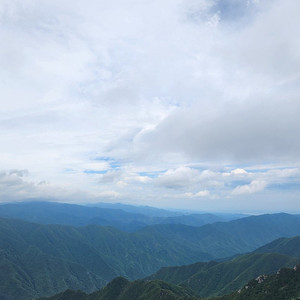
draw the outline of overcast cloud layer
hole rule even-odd
[[[101,201],[114,201],[156,206],[225,211],[300,211],[300,31],[300,2],[296,0],[164,0],[61,1],[51,0],[0,0],[0,86],[1,90],[0,123],[0,202],[6,202],[31,198],[83,203]]]

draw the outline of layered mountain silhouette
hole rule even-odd
[[[0,242],[1,246],[0,259],[1,274],[0,287],[2,299],[27,299],[50,295],[69,289],[80,290],[86,293],[90,293],[102,287],[115,277],[122,276],[132,280],[148,276],[165,266],[174,266],[218,259],[251,251],[279,237],[288,237],[300,235],[300,216],[285,214],[274,214],[248,217],[228,222],[222,222],[195,227],[178,224],[163,224],[150,226],[131,233],[121,231],[115,228],[92,225],[81,227],[77,227],[58,225],[43,225],[19,220],[0,218]],[[283,256],[282,263],[289,265],[290,259]],[[239,261],[228,261],[237,266]],[[235,258],[242,263],[242,257]],[[265,254],[255,253],[258,257]],[[263,263],[268,258],[262,258]]]
[[[13,218],[44,224],[56,224],[76,226],[76,227],[90,225],[112,226],[121,230],[131,232],[150,225],[159,224],[181,224],[193,226],[200,226],[220,221],[226,221],[240,218],[244,216],[240,214],[224,214],[218,215],[206,213],[197,214],[195,213],[184,214],[179,212],[171,211],[150,207],[140,207],[122,204],[94,204],[94,206],[87,206],[71,204],[50,202],[34,202],[9,203],[0,205],[0,217]]]

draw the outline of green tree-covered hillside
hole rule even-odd
[[[111,227],[102,227],[95,225],[91,225],[84,227],[76,227],[57,225],[44,225],[9,219],[0,219],[0,259],[1,275],[0,288],[3,299],[26,299],[33,297],[50,295],[69,289],[79,289],[85,292],[91,292],[102,287],[116,276],[123,276],[132,280],[145,277],[165,266],[173,266],[211,260],[250,251],[278,237],[300,235],[300,218],[294,215],[282,214],[275,214],[244,218],[228,222],[211,224],[200,227],[195,227],[177,224],[166,224],[150,226],[133,233],[123,232]]]

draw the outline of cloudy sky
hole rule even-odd
[[[300,212],[300,1],[295,0],[101,0],[0,0],[0,202],[37,198],[77,203],[98,202],[120,202],[154,206],[216,211],[272,212],[277,211]]]

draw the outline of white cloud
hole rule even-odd
[[[205,69],[205,78],[198,77],[199,84],[207,83],[207,90],[199,92],[200,96],[189,109],[181,110],[165,119],[153,130],[140,137],[141,142],[145,145],[145,151],[152,145],[151,150],[157,151],[160,156],[176,152],[194,159],[224,162],[262,163],[266,161],[288,161],[299,162],[300,145],[299,140],[294,138],[300,125],[298,116],[300,112],[299,95],[299,36],[294,32],[299,26],[299,19],[295,12],[299,7],[299,1],[275,1],[267,6],[263,5],[263,9],[251,22],[237,30],[224,29],[220,24],[217,30],[219,39],[210,50],[210,55],[205,56],[208,65],[204,66],[196,65],[200,72]],[[187,94],[195,99],[194,90]],[[276,38],[272,37],[276,31]]]
[[[250,183],[250,184],[239,186],[238,186],[233,190],[231,194],[236,196],[237,195],[251,194],[263,191],[267,185],[268,184],[264,181],[255,180]]]
[[[107,173],[103,174],[96,175],[97,177],[98,182],[101,184],[109,183],[113,183],[119,181],[121,177],[121,172],[119,171],[108,171]]]
[[[188,192],[187,192],[182,195],[179,196],[182,198],[191,198],[204,197],[208,197],[210,194],[211,193],[207,190],[202,190],[204,191],[200,191],[196,193]]]
[[[297,138],[300,125],[299,85],[299,0],[258,1],[214,0],[173,0],[144,2],[133,0],[104,2],[92,0],[82,1],[33,0],[25,2],[20,0],[8,1],[0,2],[0,86],[1,90],[0,121],[0,164],[3,169],[30,170],[26,176],[7,174],[2,179],[5,186],[2,197],[46,195],[56,197],[60,193],[64,195],[98,195],[131,199],[135,201],[165,201],[159,195],[194,195],[209,192],[209,197],[218,196],[223,199],[232,193],[247,193],[261,189],[264,182],[268,187],[291,184],[295,187],[299,176],[300,143]],[[254,165],[267,165],[265,170],[255,170]],[[44,180],[47,184],[36,186]],[[262,191],[271,193],[270,188]]]
[[[150,180],[152,179],[147,176],[136,176],[132,177],[135,178],[133,179],[139,182],[146,183],[152,181]]]
[[[179,167],[179,168],[166,171],[164,174],[160,175],[157,179],[157,183],[162,186],[169,188],[180,188],[194,184],[197,182],[200,175],[198,171],[194,169],[187,167]]]
[[[117,182],[117,186],[121,188],[124,188],[128,186],[129,185],[125,182],[120,180],[120,181]]]
[[[18,201],[22,200],[31,199],[36,199],[53,200],[71,202],[76,202],[80,201],[84,198],[88,197],[92,199],[96,196],[91,193],[87,192],[78,188],[74,188],[72,185],[66,186],[67,185],[52,184],[48,182],[44,181],[36,182],[30,180],[27,170],[11,170],[9,171],[5,171],[0,173],[0,202]]]
[[[82,165],[82,170],[101,171],[104,171],[110,168],[109,163],[105,162],[93,162],[91,163],[87,163]]]
[[[232,169],[231,174],[236,175],[247,174],[247,171],[243,170],[245,169],[238,168],[233,170]]]
[[[196,197],[206,197],[210,195],[208,194],[210,194],[208,190],[202,190],[204,191],[200,191],[195,194]]]

